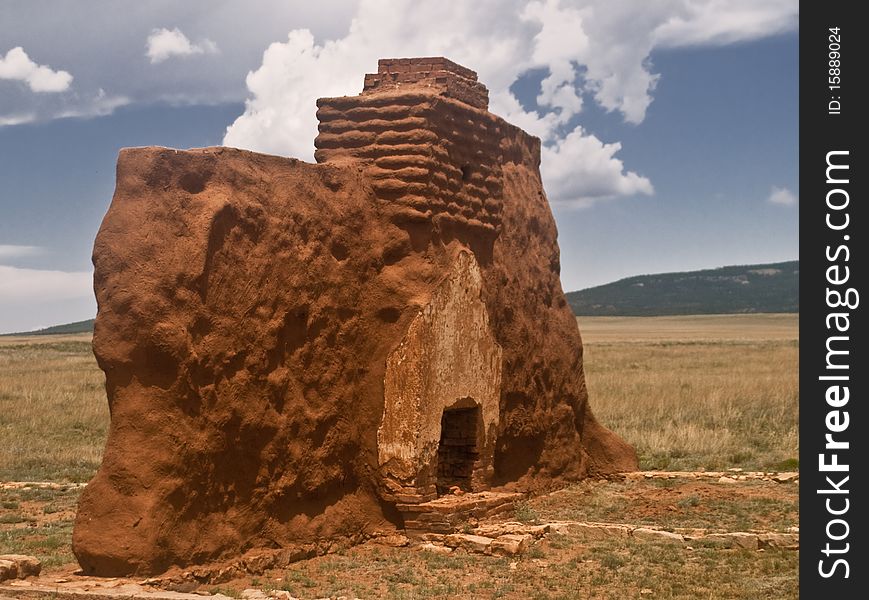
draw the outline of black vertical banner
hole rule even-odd
[[[863,303],[869,301],[863,278],[866,270],[864,237],[869,233],[864,212],[866,168],[864,113],[868,110],[864,72],[869,63],[866,23],[857,15],[860,3],[832,2],[802,2],[800,18],[800,430],[800,590],[803,598],[855,599],[869,597],[869,534],[864,526],[869,475],[869,432],[866,407],[869,372],[865,349],[869,335]]]

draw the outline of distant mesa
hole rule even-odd
[[[32,335],[36,336],[66,334],[93,333],[94,319],[88,319],[81,321],[48,327],[31,331],[1,334],[7,336],[17,336]]]
[[[717,269],[635,276],[607,284],[569,293],[566,296],[574,313],[579,316],[647,316],[754,313],[782,313],[799,312],[799,260],[779,263],[722,267]]]

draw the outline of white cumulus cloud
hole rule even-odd
[[[796,205],[798,201],[798,198],[789,188],[773,186],[767,200],[773,204],[783,206],[792,206]]]
[[[32,300],[37,302],[41,299],[52,299],[59,300],[93,296],[92,280],[92,272],[72,272],[21,268],[4,265],[0,265],[0,302],[19,300]]]
[[[756,39],[773,34],[795,30],[798,25],[798,3],[793,0],[716,0],[702,1],[692,0],[681,4],[661,26],[656,29],[654,37],[656,46],[673,47],[695,45],[721,45]]]
[[[579,127],[549,147],[542,148],[541,173],[549,196],[577,207],[590,206],[594,201],[610,199],[617,196],[629,196],[637,194],[652,194],[654,190],[650,180],[631,171],[626,172],[622,161],[614,156],[622,148],[619,142],[606,144]]]
[[[0,244],[0,260],[4,259],[24,257],[37,255],[43,253],[43,248],[37,246]]]
[[[671,0],[644,3],[595,0],[445,0],[438,2],[360,0],[346,36],[318,42],[308,29],[293,29],[285,41],[272,43],[264,52],[261,66],[247,75],[248,96],[244,113],[228,128],[223,142],[228,145],[311,160],[317,128],[314,104],[318,97],[356,94],[361,90],[361,74],[375,70],[377,58],[413,56],[445,56],[478,72],[481,81],[490,88],[490,110],[542,139],[544,183],[551,199],[579,205],[619,196],[654,193],[651,181],[627,169],[616,156],[621,144],[603,142],[578,125],[572,129],[566,126],[590,99],[608,111],[619,112],[627,123],[643,122],[659,77],[648,59],[655,48],[704,44],[717,45],[757,38],[797,28],[798,1],[776,0],[760,3],[744,0]],[[536,68],[544,71],[534,111],[522,107],[510,88],[523,75]]]
[[[103,88],[99,88],[96,93],[85,97],[83,103],[62,110],[58,112],[57,117],[62,118],[86,118],[104,116],[112,114],[118,108],[130,104],[131,102],[130,98],[122,95],[108,95]]]
[[[161,28],[152,30],[146,41],[146,55],[152,64],[160,63],[174,56],[184,56],[196,54],[209,54],[218,52],[217,44],[206,38],[195,44],[191,42],[183,32],[177,28],[170,29]]]
[[[32,92],[43,93],[54,93],[66,91],[70,86],[74,76],[64,70],[54,70],[48,66],[38,64],[31,59],[20,45],[9,50],[5,56],[0,55],[0,79],[17,80],[26,83]]]
[[[96,312],[96,304],[93,293],[91,272],[73,272],[19,268],[0,264],[0,332],[26,331],[48,326],[81,320],[92,317]]]
[[[37,118],[36,114],[31,112],[32,113],[17,113],[5,115],[0,115],[0,127],[20,125],[33,122]]]

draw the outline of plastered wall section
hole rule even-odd
[[[478,264],[471,252],[461,251],[457,256],[449,275],[436,289],[431,300],[413,320],[400,344],[387,358],[384,386],[385,406],[377,437],[379,465],[390,487],[396,493],[431,495],[434,489],[438,446],[441,433],[441,420],[444,409],[459,406],[479,405],[481,420],[478,442],[480,456],[472,478],[476,488],[482,488],[491,479],[495,437],[498,425],[502,362],[502,350],[493,337],[485,304],[480,297],[482,279]]]

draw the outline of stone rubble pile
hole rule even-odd
[[[18,554],[4,554],[0,556],[0,581],[12,579],[23,579],[30,576],[38,576],[41,570],[41,563],[36,557]]]
[[[534,542],[551,534],[562,535],[570,534],[587,541],[615,538],[631,539],[638,542],[671,543],[689,547],[693,544],[721,548],[738,548],[754,550],[776,549],[799,550],[799,530],[794,526],[787,532],[720,532],[701,529],[681,529],[673,531],[650,526],[636,526],[627,524],[565,521],[532,525],[514,522],[481,525],[468,533],[455,533],[445,534],[429,533],[422,536],[422,542],[417,545],[417,549],[443,553],[450,553],[457,550],[463,550],[469,553],[505,556],[518,556],[527,551]]]

